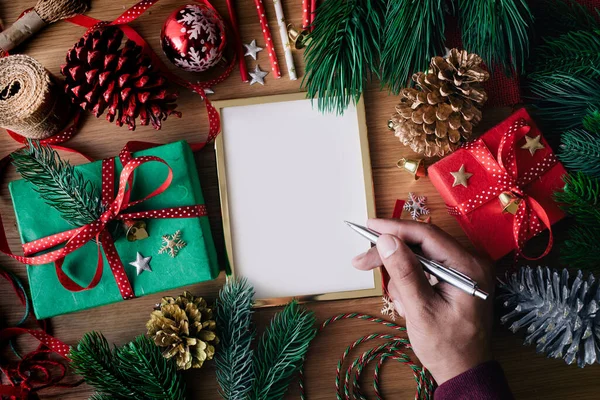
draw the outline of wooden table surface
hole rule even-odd
[[[373,83],[365,95],[370,147],[375,187],[377,212],[380,217],[390,217],[396,199],[406,197],[409,191],[428,196],[433,221],[469,247],[468,241],[454,219],[446,213],[443,202],[427,178],[414,182],[412,177],[396,168],[395,163],[400,157],[411,155],[386,128],[386,121],[394,109],[396,98],[378,90],[378,83]],[[523,334],[514,335],[496,321],[493,340],[493,354],[504,366],[510,384],[517,398],[532,399],[598,398],[600,391],[600,371],[596,365],[582,369],[535,353],[535,348],[522,346]],[[182,90],[178,109],[183,112],[183,119],[169,118],[161,132],[142,126],[133,133],[87,114],[79,134],[67,145],[97,159],[115,156],[128,140],[138,140],[165,143],[183,139],[193,142],[203,141],[208,130],[206,114],[198,96]],[[74,344],[87,331],[100,330],[111,342],[122,344],[145,332],[145,325],[154,304],[167,292],[51,319],[52,332],[67,344]],[[367,322],[346,321],[335,324],[317,337],[312,346],[306,362],[308,399],[335,399],[335,366],[340,355],[347,346],[362,335],[386,330]],[[67,51],[84,32],[84,28],[62,21],[46,29],[19,50],[36,58],[57,76]],[[211,99],[227,99],[297,92],[300,88],[300,81],[289,81],[286,69],[282,68],[283,78],[276,80],[271,73],[266,77],[265,86],[243,84],[237,70],[223,83],[215,87]],[[196,159],[218,248],[223,248],[218,196],[214,151],[211,146],[197,153]],[[159,45],[160,29],[167,16],[185,1],[162,0],[132,25],[167,63]],[[387,398],[408,399],[414,397],[415,385],[410,370],[403,366],[389,364],[382,372],[382,389]],[[363,299],[310,304],[320,321],[339,313],[358,312],[378,315],[381,305],[380,298]],[[213,364],[209,363],[202,369],[186,373],[190,399],[219,399]],[[4,177],[0,190],[0,209],[12,249],[17,250],[20,246],[7,184],[17,176],[12,168]],[[237,1],[241,34],[245,44],[256,38],[258,45],[264,44],[255,8],[251,0]],[[8,285],[0,284],[0,326],[15,324],[22,311]],[[111,21],[133,4],[133,0],[94,0],[89,16]],[[0,17],[6,25],[13,22],[22,10],[33,5],[34,1],[15,1],[1,0]],[[42,397],[68,400],[87,398],[91,393],[90,387],[82,385],[66,391],[47,390]],[[217,280],[184,288],[210,299],[214,298],[225,279],[221,275]],[[485,109],[484,120],[477,131],[481,132],[508,116],[511,109]],[[288,20],[298,26],[301,20],[300,0],[284,0],[284,10]],[[0,264],[26,280],[25,267],[1,254]],[[1,157],[19,147],[6,135],[0,134]],[[255,314],[259,328],[263,328],[276,310],[260,310]],[[283,65],[284,59],[278,33],[274,28],[272,33],[279,59]],[[262,51],[257,62],[263,70],[270,71],[267,51]],[[295,52],[294,56],[300,80],[303,76],[302,52]],[[265,2],[270,25],[276,27],[274,9]],[[217,10],[227,16],[225,0],[214,1]],[[295,384],[289,391],[289,398],[300,398]],[[193,75],[185,74],[168,64],[173,72],[193,80]],[[249,69],[254,67],[255,61],[245,58]],[[73,156],[73,163],[83,162],[82,157]]]

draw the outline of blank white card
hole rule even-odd
[[[370,164],[365,125],[363,126],[361,143],[361,126],[364,122],[364,108],[352,106],[341,116],[321,113],[311,105],[311,101],[294,95],[295,100],[280,100],[291,96],[277,96],[250,100],[260,104],[247,104],[249,100],[225,102],[220,107],[222,131],[219,174],[225,174],[227,206],[231,235],[230,258],[236,275],[246,277],[255,287],[257,299],[309,296],[378,288],[378,273],[354,270],[350,260],[356,255],[369,249],[370,243],[345,225],[344,220],[364,224],[374,209]]]

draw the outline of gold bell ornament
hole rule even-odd
[[[146,223],[140,219],[135,221],[124,221],[123,224],[125,229],[126,235],[127,240],[131,242],[145,239],[149,237],[149,235],[146,229]]]
[[[308,42],[307,36],[309,31],[305,30],[300,32],[296,30],[293,24],[289,24],[287,27],[288,33],[288,37],[290,40],[290,45],[293,45],[295,49],[299,50],[305,47]]]
[[[423,159],[417,159],[401,158],[397,163],[397,167],[406,171],[413,175],[415,180],[417,180],[421,177],[427,176]]]
[[[511,192],[502,192],[498,197],[503,209],[502,208],[503,213],[509,213],[515,215],[517,212],[522,199],[517,196]]]

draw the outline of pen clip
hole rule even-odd
[[[453,268],[449,267],[447,267],[448,269],[449,270],[456,275],[457,275],[464,279],[473,284],[474,287],[478,286],[477,285],[477,283],[471,278],[465,274]]]

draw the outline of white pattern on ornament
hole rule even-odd
[[[187,5],[184,10],[181,10],[182,17],[176,21],[189,27],[186,31],[190,39],[197,39],[201,36],[203,30],[208,34],[207,41],[214,44],[217,42],[218,37],[216,33],[214,24],[206,18],[200,7],[196,5]]]
[[[202,72],[213,66],[218,63],[217,54],[217,48],[214,47],[209,50],[210,57],[207,59],[203,58],[203,54],[193,48],[195,47],[190,47],[188,53],[187,58],[174,58],[175,65],[184,69],[191,72]],[[203,50],[207,50],[204,47]]]

